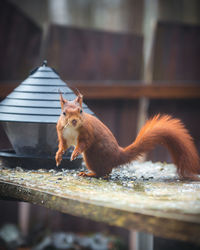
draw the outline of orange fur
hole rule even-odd
[[[129,146],[124,148],[120,147],[112,133],[100,120],[93,116],[80,111],[82,104],[82,96],[79,94],[76,100],[70,102],[61,98],[62,110],[66,113],[65,117],[61,116],[57,124],[57,130],[59,142],[59,148],[56,157],[56,162],[58,166],[62,159],[62,155],[69,145],[67,144],[68,138],[63,138],[63,131],[65,124],[70,124],[71,120],[75,118],[77,121],[77,125],[71,128],[79,132],[76,145],[71,157],[72,161],[82,152],[87,168],[93,173],[80,173],[81,176],[106,176],[117,166],[130,162],[142,154],[151,150],[158,144],[165,146],[169,151],[175,164],[176,164],[179,176],[183,178],[195,179],[200,170],[199,157],[192,138],[180,120],[174,119],[167,115],[158,115],[147,121],[147,122],[140,131],[135,141]]]
[[[127,159],[130,161],[134,159],[143,153],[147,152],[151,150],[158,144],[165,146],[169,151],[176,166],[179,176],[185,178],[195,179],[195,175],[196,175],[200,172],[200,168],[199,157],[192,138],[180,120],[172,118],[168,115],[156,115],[151,119],[147,121],[140,131],[135,141],[129,146],[124,149],[124,151],[127,155]]]

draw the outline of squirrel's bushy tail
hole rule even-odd
[[[158,144],[162,145],[168,148],[174,162],[176,164],[178,173],[180,177],[185,178],[196,179],[195,175],[200,174],[200,166],[199,157],[192,138],[187,130],[179,119],[175,119],[168,115],[159,115],[161,114],[155,116],[151,119],[147,121],[140,131],[136,139],[132,144],[125,148],[123,150],[126,162],[129,162],[135,159],[142,154],[147,152],[151,150]]]

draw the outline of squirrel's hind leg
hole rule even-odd
[[[98,178],[101,176],[99,176],[95,173],[92,172],[88,173],[84,172],[80,172],[78,175],[78,176],[87,177],[93,177]],[[107,175],[101,177],[104,179],[108,179],[109,176]]]
[[[81,172],[77,175],[79,176],[88,177],[97,177],[96,173],[90,172],[91,173]]]

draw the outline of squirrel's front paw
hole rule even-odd
[[[79,151],[74,150],[71,155],[71,161],[72,161],[77,158],[80,153]]]
[[[56,159],[56,166],[59,166],[62,160],[62,152],[59,152],[59,150],[56,154],[55,161]]]

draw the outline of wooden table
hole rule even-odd
[[[135,173],[135,177],[122,179],[115,176],[107,180],[91,178],[78,177],[76,170],[52,170],[24,171],[20,168],[12,169],[8,169],[1,166],[0,171],[0,196],[4,199],[15,199],[32,203],[73,215],[87,218],[103,222],[128,229],[152,233],[156,236],[173,239],[188,241],[200,244],[200,182],[184,182],[173,180],[172,176],[170,181],[162,178],[139,177],[138,171],[139,168],[136,163]],[[160,168],[155,167],[155,171],[164,172],[162,164]],[[122,171],[127,171],[125,167]]]

